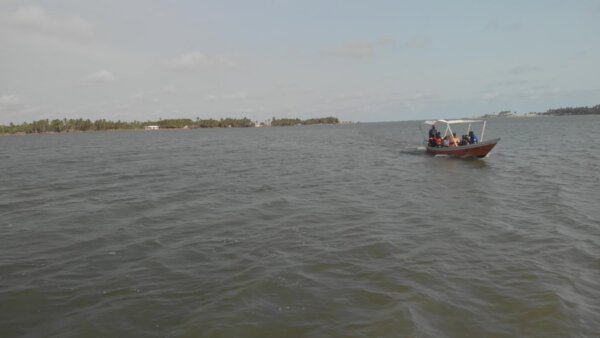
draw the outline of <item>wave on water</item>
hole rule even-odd
[[[421,155],[426,154],[426,148],[423,146],[408,146],[403,149],[400,150],[401,155],[402,154],[413,155]]]

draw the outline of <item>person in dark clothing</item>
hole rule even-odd
[[[469,143],[469,137],[466,135],[462,135],[462,137],[460,143],[461,146],[468,145]]]
[[[475,135],[473,131],[469,131],[469,142],[470,144],[474,144],[479,142],[478,138]]]
[[[437,131],[435,127],[435,125],[432,125],[430,130],[429,131],[429,138],[435,138],[436,136]]]
[[[436,145],[436,139],[435,135],[431,135],[428,140],[428,145],[431,147],[435,147]]]

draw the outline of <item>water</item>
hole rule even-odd
[[[113,336],[204,337],[484,337],[587,337],[600,333],[600,176],[598,172],[600,144],[592,139],[600,128],[599,116],[489,120],[485,138],[504,138],[486,161],[430,157],[415,149],[421,139],[416,122],[300,127],[143,132],[116,132],[0,137],[0,337],[102,337]]]

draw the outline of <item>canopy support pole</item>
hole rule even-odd
[[[485,131],[486,122],[484,119],[483,124],[481,136],[481,140],[479,141],[483,142],[484,133]]]

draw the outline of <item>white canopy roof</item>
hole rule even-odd
[[[437,124],[459,124],[470,123],[474,123],[485,122],[482,120],[442,120],[444,119],[440,120],[425,121],[424,124],[432,125]]]

